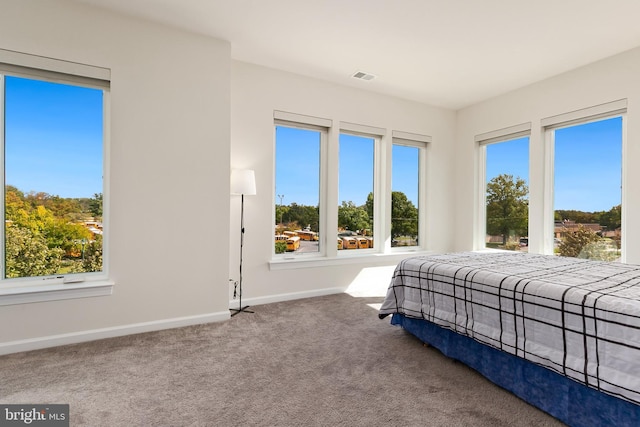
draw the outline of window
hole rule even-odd
[[[626,100],[620,100],[541,119],[541,138],[530,143],[530,123],[475,136],[479,149],[480,188],[475,240],[475,248],[491,247],[590,259],[613,261],[624,261],[625,223],[625,184],[624,163]],[[537,166],[529,168],[529,151],[535,155],[531,162]]]
[[[422,153],[425,149],[423,144],[413,141],[394,139],[392,150],[392,182],[391,205],[391,247],[414,247],[419,245],[419,236],[421,231],[420,222],[420,198]]]
[[[522,251],[528,251],[529,240],[529,140],[530,124],[526,123],[475,137],[480,149],[480,185],[478,239],[476,247]]]
[[[322,249],[323,228],[321,224],[321,154],[326,136],[326,129],[294,123],[277,122],[275,129],[276,146],[275,151],[275,192],[276,202],[274,215],[275,223],[274,253],[279,254],[319,254]]]
[[[486,247],[526,251],[528,244],[528,213],[529,209],[528,168],[529,137],[523,137],[510,140],[486,145],[486,199],[485,203],[486,211]]]
[[[342,248],[339,244],[337,248],[347,250],[373,248],[375,243],[373,234],[375,221],[374,196],[374,178],[376,137],[345,133],[341,133],[339,139],[339,149],[338,228],[337,232],[338,240],[342,240]]]
[[[531,122],[522,124],[475,136],[475,140],[479,148],[479,188],[477,202],[477,220],[474,246],[479,249],[486,248],[525,251],[529,250],[529,137],[531,130]]]
[[[621,246],[622,232],[622,165],[623,117],[619,115],[612,117],[551,127],[547,129],[553,155],[553,229],[552,233],[553,253],[557,255],[611,261],[620,261],[622,254]]]
[[[425,217],[418,212],[424,212],[425,164],[427,143],[432,140],[429,136],[393,130],[392,135],[386,136],[387,129],[341,121],[335,127],[332,120],[274,110],[275,146],[273,223],[274,227],[273,257],[269,268],[282,269],[321,265],[335,260],[337,264],[349,263],[351,258],[424,249]],[[400,243],[391,251],[392,230]],[[392,198],[398,206],[392,209]],[[397,213],[392,219],[392,210]]]
[[[3,128],[0,136],[4,151],[3,157],[4,197],[3,211],[5,225],[1,231],[3,240],[2,273],[0,279],[6,282],[47,280],[47,284],[67,282],[80,282],[105,277],[105,266],[103,261],[105,224],[103,209],[104,181],[105,123],[109,70],[0,50],[0,102],[4,107],[0,119]],[[48,71],[47,66],[59,71]]]
[[[5,251],[4,278],[17,278],[61,275],[102,271],[102,200],[103,102],[101,90],[12,76],[4,76],[5,114],[4,168],[5,174]]]

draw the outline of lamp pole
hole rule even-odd
[[[243,307],[242,303],[243,287],[243,252],[245,228],[244,227],[244,195],[255,195],[256,193],[255,174],[253,170],[246,170],[232,169],[230,182],[231,194],[240,195],[241,199],[240,226],[240,246],[239,269],[239,309],[231,309],[232,312],[231,317],[241,312],[253,313],[253,311],[247,310],[248,306]],[[234,299],[235,297],[235,289],[234,291]]]

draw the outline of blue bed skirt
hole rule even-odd
[[[476,370],[491,381],[570,426],[575,427],[594,427],[598,426],[635,427],[640,426],[640,406],[601,392],[578,383],[550,370],[494,348],[482,344],[472,339],[436,325],[428,321],[406,317],[399,314],[394,314],[391,323],[402,327],[422,341],[435,347],[448,357],[458,360]]]

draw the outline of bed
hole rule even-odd
[[[571,426],[640,426],[640,266],[516,252],[467,252],[408,258],[397,265],[379,314],[380,319],[392,315],[391,323],[400,326],[445,354],[474,368],[493,382]]]

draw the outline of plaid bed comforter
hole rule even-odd
[[[501,253],[457,253],[404,259],[397,266],[378,316],[382,318],[397,312],[408,317],[424,319],[493,347],[546,367],[586,385],[640,405],[640,266],[533,254]]]

